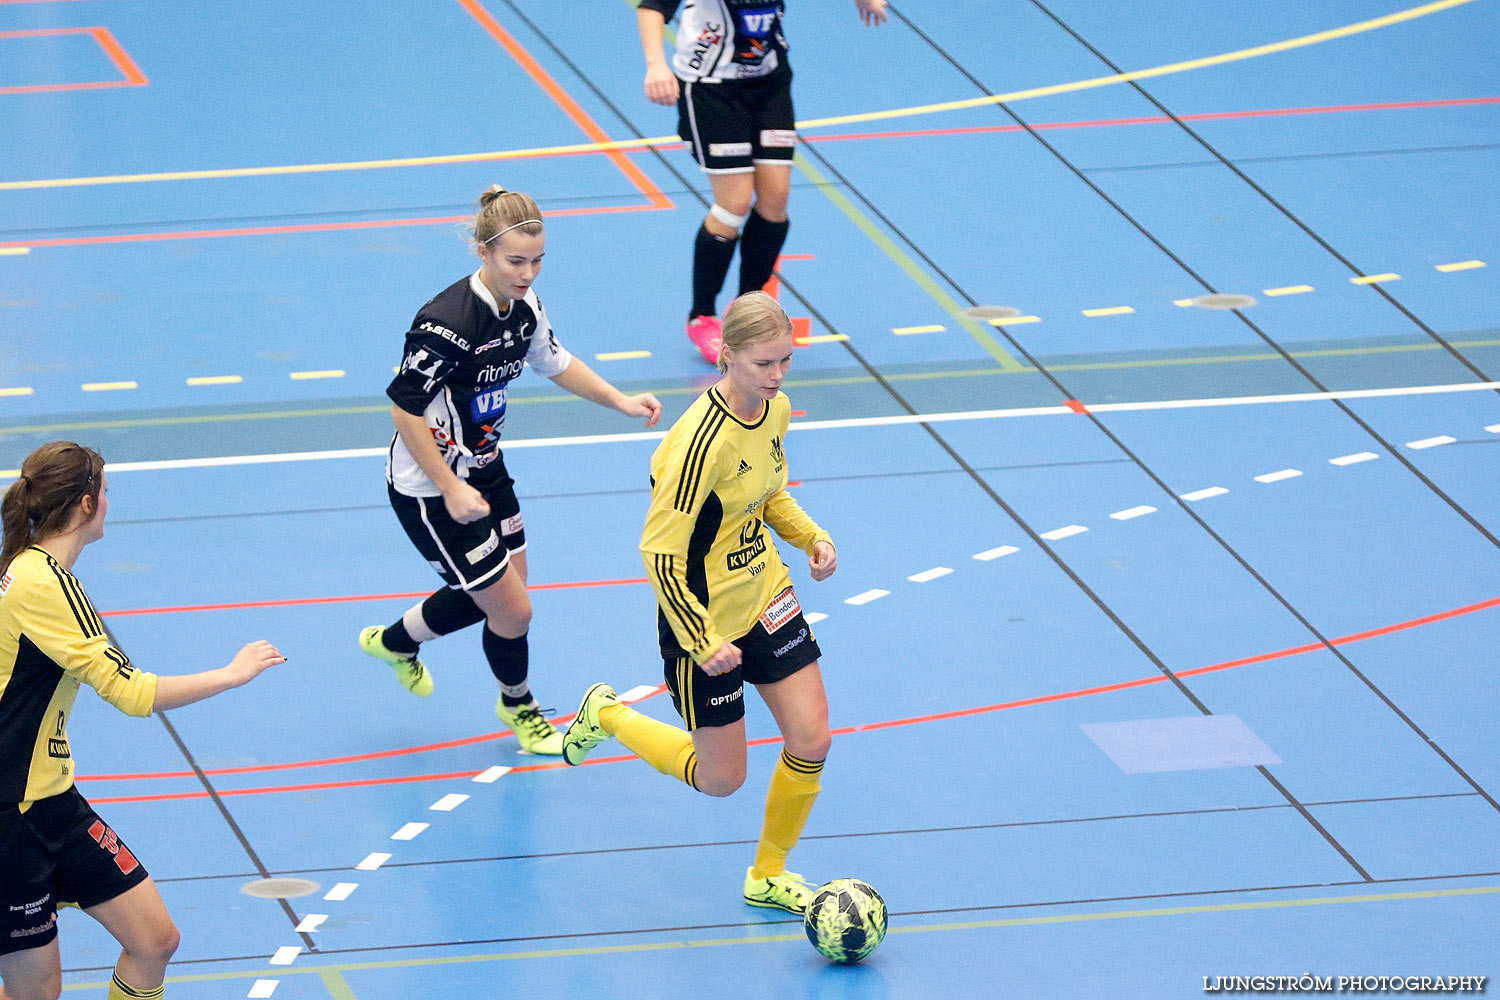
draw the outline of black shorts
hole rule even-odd
[[[664,674],[676,709],[690,731],[700,728],[730,725],[744,717],[743,686],[745,682],[758,685],[780,681],[821,658],[821,650],[798,605],[796,611],[772,633],[759,620],[746,635],[731,640],[742,652],[741,666],[724,674],[709,677],[683,650],[663,644]],[[787,597],[796,598],[789,586],[772,603],[773,608]]]
[[[449,514],[442,497],[411,497],[397,492],[388,485],[388,496],[402,527],[414,545],[450,588],[468,591],[485,588],[499,580],[509,564],[510,554],[524,550],[526,543],[519,503],[514,491],[514,483],[505,471],[502,461],[498,459],[484,470],[485,478],[471,477],[469,483],[481,493],[490,506],[490,514],[474,522],[460,525]]]
[[[44,946],[56,938],[56,908],[60,901],[88,908],[115,898],[144,881],[149,874],[117,835],[104,823],[75,788],[35,802],[24,814],[13,804],[0,807],[0,856],[4,863],[4,877],[0,879],[0,955]]]
[[[764,78],[713,83],[682,81],[679,96],[679,136],[688,142],[695,159],[706,173],[752,173],[755,163],[791,163],[796,140],[795,119],[791,95],[791,72],[787,70]]]

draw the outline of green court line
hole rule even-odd
[[[248,413],[123,419],[119,420],[8,426],[0,425],[0,434],[42,433],[282,419],[385,413],[391,408],[385,404],[298,410],[276,410]],[[1280,354],[1268,353],[1048,364],[1049,372],[1076,372],[1277,361],[1283,360]],[[1001,367],[957,369],[927,372],[883,374],[885,382],[902,382],[1036,373],[1034,368],[1024,366],[1016,370]],[[1351,348],[1336,348],[1289,352],[1293,358],[1347,357],[1440,350],[1440,344],[1422,343]],[[789,380],[783,385],[788,389],[867,384],[877,381],[871,375],[846,376]],[[510,405],[532,405],[544,403],[579,402],[579,397],[567,394],[512,397]],[[658,396],[697,395],[704,390],[696,385],[650,389]],[[1455,348],[1500,347],[1500,338],[1451,342]]]
[[[166,977],[167,983],[178,983],[261,978],[282,978],[290,975],[319,974],[328,983],[331,977],[350,972],[548,958],[567,958],[784,942],[806,940],[800,929],[797,933],[743,937],[568,948],[462,956],[402,959],[357,963]],[[1196,915],[1359,903],[1392,902],[1500,894],[1500,884],[1467,888],[1213,904],[1193,906],[1009,918],[993,920],[892,927],[888,933],[899,935],[1074,923],[1109,920]],[[64,991],[107,988],[108,983],[65,984]],[[354,995],[334,993],[335,1000],[346,1000]]]

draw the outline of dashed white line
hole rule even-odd
[[[1490,433],[1500,434],[1500,424],[1486,425],[1483,429]]]
[[[32,395],[34,391],[33,387],[22,386],[20,387],[12,387],[0,388],[0,396],[19,396]]]
[[[468,794],[450,793],[445,795],[429,807],[429,811],[437,811],[450,812],[470,798]]]
[[[1420,450],[1453,443],[1456,443],[1456,439],[1450,436],[1443,435],[1407,442],[1406,446],[1415,450]]]
[[[1086,317],[1092,318],[1119,315],[1131,314],[1135,312],[1134,307],[1124,306],[1116,306],[1081,310],[1082,314]]]
[[[302,946],[283,946],[278,948],[269,960],[269,964],[276,965],[291,965],[294,961],[302,952]]]
[[[97,382],[85,383],[80,386],[81,390],[87,392],[129,390],[138,388],[138,383],[134,381],[115,381],[111,382]]]
[[[1354,277],[1349,279],[1350,283],[1358,285],[1370,285],[1399,280],[1401,276],[1395,273],[1386,272],[1378,274]]]
[[[471,779],[473,782],[489,784],[494,782],[504,775],[510,772],[513,768],[502,766],[493,766],[476,775]]]
[[[1215,486],[1182,494],[1180,498],[1190,501],[1197,501],[1214,497],[1226,494],[1230,492],[1227,488]]]
[[[294,930],[300,933],[309,933],[317,931],[328,916],[327,914],[307,914],[297,926]]]
[[[1360,452],[1335,458],[1329,460],[1329,463],[1338,466],[1345,466],[1364,462],[1377,459],[1379,455],[1369,452]]]
[[[628,703],[637,701],[652,694],[657,690],[657,686],[645,685],[639,685],[630,689],[619,695],[621,701]]]
[[[954,573],[953,569],[946,567],[934,567],[934,568],[912,575],[907,578],[911,582],[923,583]]]
[[[1446,273],[1482,268],[1486,266],[1485,262],[1478,260],[1470,260],[1466,261],[1445,264],[1435,265],[1435,269],[1441,272]]]
[[[357,870],[363,870],[367,871],[377,869],[392,857],[392,854],[376,852],[370,854],[358,864],[355,866]]]
[[[342,378],[346,376],[346,370],[322,370],[300,371],[288,373],[291,380],[310,380]]]
[[[1157,507],[1146,505],[1140,505],[1112,513],[1108,516],[1113,519],[1123,521],[1146,515],[1157,511]]]
[[[1263,294],[1273,297],[1309,293],[1315,290],[1313,286],[1303,284],[1299,285],[1285,286],[1273,288],[1262,289]]]
[[[1090,529],[1081,525],[1075,524],[1041,533],[1040,537],[1047,540],[1057,540],[1086,532]]]
[[[1257,476],[1254,477],[1255,481],[1268,484],[1300,476],[1304,474],[1299,470],[1290,468]]]
[[[185,380],[188,386],[202,386],[232,384],[239,384],[243,382],[242,376],[236,375],[226,375],[222,376],[211,376],[189,377]]]
[[[890,591],[879,589],[872,589],[856,595],[852,597],[845,599],[844,603],[852,605],[863,605],[879,599],[889,595]]]
[[[603,361],[626,360],[648,358],[652,356],[650,350],[632,350],[628,351],[608,352],[595,354],[596,360]]]
[[[1018,552],[1018,548],[1014,546],[1004,545],[975,554],[971,557],[976,560],[984,561],[988,561]]]
[[[946,329],[943,325],[926,325],[897,328],[893,328],[892,333],[899,336],[942,332]]]
[[[265,1000],[272,996],[280,980],[256,979],[247,995],[248,1000]]]
[[[812,612],[805,614],[804,619],[810,624],[815,624],[827,619],[828,615],[816,612]]]
[[[397,831],[391,835],[390,839],[401,841],[409,841],[414,839],[427,829],[430,824],[418,822],[409,822],[404,825]]]
[[[347,899],[358,887],[358,883],[342,882],[337,882],[323,898],[325,901],[342,901]]]

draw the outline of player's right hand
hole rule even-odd
[[[731,642],[726,640],[720,648],[707,660],[702,663],[701,668],[707,676],[716,676],[727,673],[740,666],[742,655],[740,649]]]
[[[456,486],[443,494],[444,504],[450,516],[459,524],[469,524],[490,514],[490,507],[480,492],[463,481],[459,481]]]
[[[662,105],[676,105],[679,94],[679,81],[666,65],[648,67],[644,85],[645,94],[651,102]]]
[[[247,683],[268,668],[286,662],[286,658],[273,644],[265,640],[257,640],[246,645],[238,652],[226,668],[234,682],[235,686]]]

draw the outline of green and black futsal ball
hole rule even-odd
[[[854,963],[868,956],[880,944],[887,930],[887,910],[883,899],[871,885],[856,879],[842,877],[817,888],[805,912],[804,927],[808,938],[819,953],[836,963]]]

